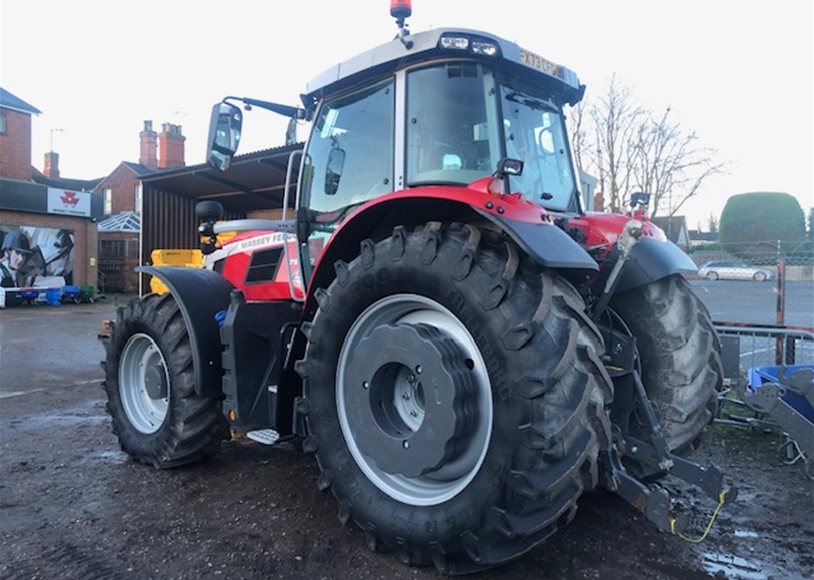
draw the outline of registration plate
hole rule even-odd
[[[558,76],[560,66],[536,54],[521,48],[520,51],[520,60],[522,64],[529,67],[553,76]]]

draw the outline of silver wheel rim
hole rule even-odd
[[[370,481],[384,493],[402,503],[417,506],[431,506],[450,500],[467,487],[477,474],[485,458],[491,436],[493,417],[493,408],[491,387],[485,363],[474,339],[462,322],[444,306],[427,297],[411,294],[398,294],[381,299],[367,308],[352,325],[340,352],[336,377],[336,396],[338,417],[345,441],[356,463]],[[362,388],[345,380],[347,366],[357,345],[381,324],[424,324],[434,327],[454,342],[467,359],[476,385],[474,406],[477,410],[477,422],[463,453],[450,464],[443,467],[437,472],[417,477],[389,473],[380,469],[374,461],[360,451],[345,408],[345,389]],[[423,420],[423,409],[417,402],[420,397],[403,398],[397,395],[393,411],[398,414],[411,429],[417,430]],[[397,394],[408,387],[406,378],[396,388]]]
[[[119,365],[118,379],[120,397],[125,414],[132,425],[141,433],[149,434],[156,433],[163,423],[169,410],[170,384],[169,374],[163,354],[153,338],[143,333],[136,333],[130,337],[123,350]]]

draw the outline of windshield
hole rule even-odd
[[[568,151],[566,133],[563,118],[554,104],[541,95],[506,84],[501,86],[506,152],[507,157],[522,160],[524,164],[522,175],[510,177],[510,190],[522,192],[526,198],[548,208],[564,210],[569,208],[575,189],[575,181]]]
[[[438,184],[466,185],[480,178],[494,174],[501,156],[524,161],[523,175],[510,177],[510,192],[520,192],[529,200],[554,210],[576,209],[572,206],[576,184],[569,153],[563,117],[547,91],[529,88],[510,78],[497,79],[489,68],[475,62],[445,62],[410,71],[407,76],[407,113],[406,134],[407,156],[407,186]],[[501,127],[498,105],[500,99],[503,119]]]

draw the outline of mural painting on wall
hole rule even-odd
[[[0,246],[2,250],[0,257],[0,285],[5,288],[40,286],[53,285],[55,277],[61,277],[66,285],[73,285],[75,235],[73,230],[28,226],[0,225]]]

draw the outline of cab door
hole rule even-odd
[[[302,166],[300,186],[300,216],[307,216],[308,241],[300,244],[301,263],[305,280],[309,279],[314,265],[327,240],[346,217],[357,207],[368,200],[393,191],[395,106],[393,77],[349,94],[323,101],[313,125]]]

